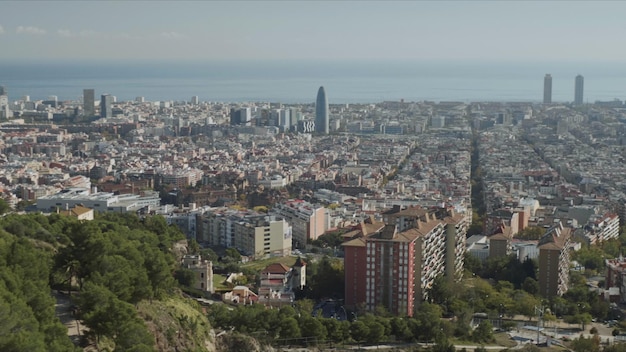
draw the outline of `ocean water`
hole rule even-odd
[[[574,77],[579,73],[585,77],[584,101],[626,99],[626,65],[618,63],[553,63],[448,62],[372,61],[340,62],[284,61],[183,62],[0,62],[0,84],[6,87],[12,101],[28,94],[33,100],[44,99],[54,94],[61,100],[78,100],[82,95],[82,88],[94,88],[97,96],[106,93],[116,96],[118,101],[129,100],[142,95],[147,101],[170,100],[188,100],[196,95],[203,101],[239,102],[254,101],[293,103],[314,103],[318,87],[324,85],[330,103],[364,103],[403,99],[407,101],[522,101],[541,102],[543,95],[543,77],[547,72],[553,76],[553,102],[571,102],[574,96]]]

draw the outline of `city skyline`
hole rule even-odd
[[[420,60],[599,61],[626,61],[626,49],[614,45],[621,37],[624,27],[620,14],[626,10],[626,4],[618,2],[421,2],[284,2],[280,1],[236,2],[158,2],[154,3],[109,1],[87,2],[56,1],[52,2],[3,2],[3,11],[7,16],[0,20],[0,42],[3,46],[3,60],[37,59],[42,60],[91,59],[150,60],[275,60],[280,59],[307,60]]]

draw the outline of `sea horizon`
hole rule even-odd
[[[28,95],[34,100],[41,100],[54,95],[60,100],[80,100],[83,89],[94,88],[97,96],[107,93],[116,96],[119,101],[130,101],[141,95],[148,101],[189,101],[192,96],[198,96],[200,101],[221,102],[280,102],[290,104],[314,102],[317,89],[324,85],[330,104],[359,103],[375,103],[385,101],[451,101],[474,102],[486,101],[501,102],[541,102],[543,95],[543,76],[550,73],[553,80],[552,101],[566,103],[574,100],[574,77],[579,74],[585,77],[584,101],[588,103],[626,98],[626,65],[619,62],[512,62],[467,61],[355,60],[225,60],[202,61],[195,60],[177,61],[156,60],[147,62],[131,60],[119,61],[51,60],[34,60],[18,61],[0,60],[0,85],[5,86],[12,101]]]

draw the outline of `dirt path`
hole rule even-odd
[[[53,290],[53,295],[56,300],[55,309],[56,315],[60,320],[68,329],[68,335],[75,345],[80,346],[81,338],[88,330],[88,328],[82,324],[79,320],[75,319],[72,309],[73,306],[69,296],[66,293]]]

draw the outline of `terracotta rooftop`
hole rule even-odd
[[[564,248],[567,241],[571,235],[571,228],[564,228],[559,222],[559,225],[555,226],[548,230],[546,234],[539,240],[538,248],[541,249],[556,250],[560,250]]]
[[[280,263],[275,263],[268,265],[261,273],[265,274],[268,273],[279,273],[283,274],[291,270],[290,269],[290,268],[284,264]]]

